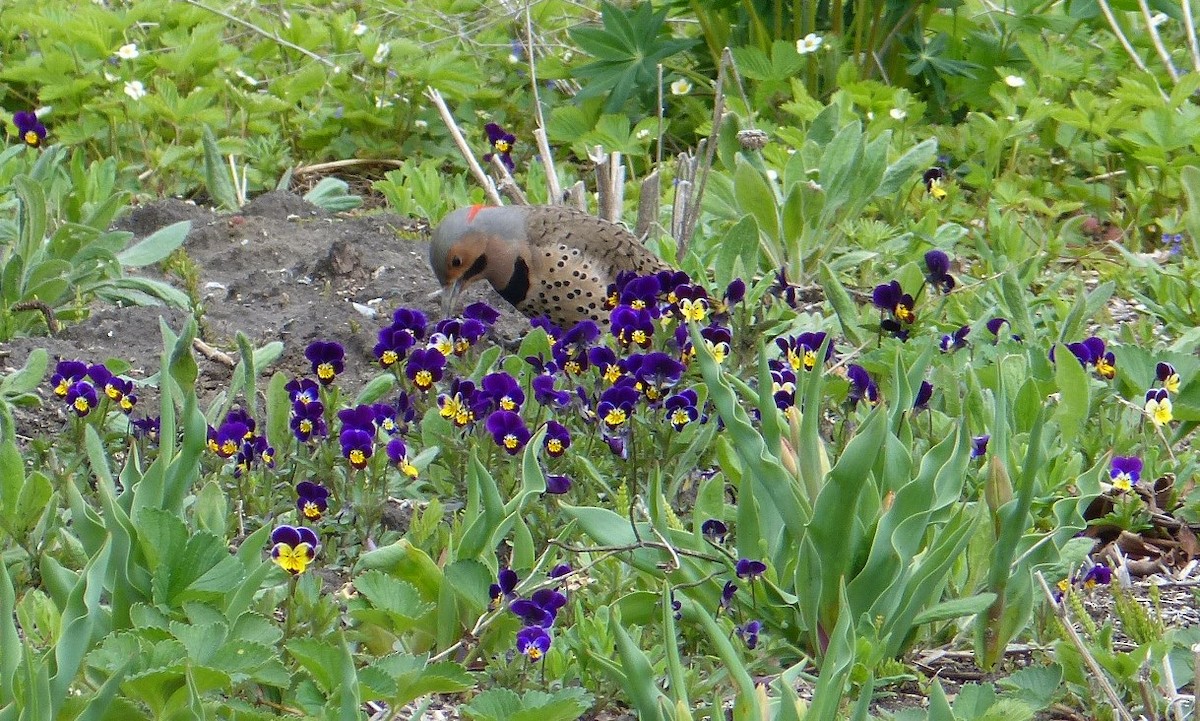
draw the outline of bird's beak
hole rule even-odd
[[[460,277],[448,285],[442,287],[442,311],[443,317],[451,317],[455,302],[462,288],[463,283],[463,279]]]

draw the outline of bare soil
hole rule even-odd
[[[259,196],[238,213],[224,214],[173,198],[136,206],[118,225],[140,239],[172,223],[188,219],[193,223],[183,247],[199,272],[200,340],[236,359],[236,333],[245,333],[256,348],[272,341],[284,342],[284,354],[271,369],[294,375],[312,374],[303,351],[312,340],[337,340],[348,351],[343,386],[355,390],[380,371],[372,353],[378,330],[389,323],[392,311],[399,307],[419,308],[433,320],[440,318],[439,288],[428,265],[428,222],[389,213],[329,214],[294,194],[276,191]],[[85,321],[66,327],[55,337],[19,338],[0,345],[0,375],[22,366],[32,349],[45,347],[53,359],[79,359],[90,363],[118,359],[131,364],[128,376],[141,381],[157,372],[163,348],[159,319],[177,332],[186,322],[189,312],[166,307],[120,307],[96,304]],[[42,407],[18,410],[18,433],[25,438],[60,432],[67,417],[59,402],[45,402]],[[464,292],[464,304],[485,299],[503,313],[494,331],[502,341],[521,335],[529,322],[483,283]],[[233,370],[215,355],[198,354],[201,398],[207,399],[228,385]],[[154,389],[142,388],[138,415],[155,413]],[[183,288],[182,281],[150,268],[145,274]],[[40,395],[50,401],[49,388],[41,388]]]

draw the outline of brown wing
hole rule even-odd
[[[620,271],[629,270],[641,273],[652,273],[669,268],[666,264],[642,245],[639,240],[621,225],[610,223],[578,210],[564,206],[543,206],[531,208],[527,216],[527,232],[531,245],[542,243],[548,246],[563,245],[578,250],[597,263],[597,269],[614,277]]]

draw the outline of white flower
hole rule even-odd
[[[116,55],[123,60],[129,60],[137,58],[139,56],[139,52],[136,43],[130,43],[122,46],[116,51]]]
[[[235,75],[241,79],[246,83],[251,86],[256,86],[259,82],[258,80],[239,69],[235,69]]]
[[[147,92],[142,82],[138,80],[124,82],[124,93],[132,99],[132,100],[137,101],[144,97],[147,93]]]
[[[369,28],[365,23],[360,21],[355,23],[352,27],[351,31],[353,35],[357,37],[363,35],[367,33]]]
[[[900,121],[904,120],[907,116],[906,111],[900,108],[892,108],[889,112],[890,116],[895,120]]]
[[[872,111],[868,111],[866,115],[866,116],[869,122],[870,121],[874,120],[875,116],[874,112]]]
[[[692,90],[692,84],[685,78],[681,78],[671,83],[670,88],[672,94],[678,96],[687,95]]]
[[[1023,87],[1026,83],[1025,79],[1016,75],[1009,75],[1004,78],[1005,84],[1013,88],[1018,88]]]
[[[1157,12],[1151,16],[1150,21],[1151,26],[1156,28],[1171,19],[1165,13]]]
[[[119,79],[117,76],[105,70],[103,74],[106,81],[110,83],[116,83]]]
[[[421,119],[415,119],[414,122],[414,126],[420,129],[424,129],[428,128],[428,121]]]
[[[814,33],[810,33],[796,42],[796,49],[799,55],[803,55],[817,51],[823,42],[822,38]]]
[[[650,136],[650,130],[647,128],[642,128],[635,133],[635,138],[638,140],[644,140]]]
[[[773,169],[768,169],[766,173],[768,179],[773,182],[777,182],[779,178],[779,175],[777,171]]]
[[[386,59],[390,53],[390,45],[387,43],[382,43],[376,48],[372,62],[375,64],[382,64]]]
[[[375,108],[382,109],[394,106],[393,105],[393,102],[381,96],[377,96],[375,102]]]

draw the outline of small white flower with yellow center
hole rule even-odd
[[[116,51],[117,57],[123,60],[131,60],[137,58],[139,55],[139,51],[135,43],[130,43],[122,46]]]
[[[814,33],[810,33],[803,38],[796,41],[796,49],[798,54],[803,55],[809,54],[817,51],[822,46],[823,38]]]
[[[147,92],[142,82],[138,80],[124,82],[124,93],[134,101],[138,101],[147,95]]]
[[[1025,79],[1023,77],[1015,75],[1009,75],[1004,78],[1005,84],[1012,88],[1017,88],[1024,87],[1026,83]]]
[[[692,84],[685,78],[679,78],[670,84],[670,88],[672,95],[681,96],[689,94],[692,89]]]
[[[901,121],[905,119],[907,115],[906,111],[900,108],[892,108],[889,112],[890,117],[897,121]]]

